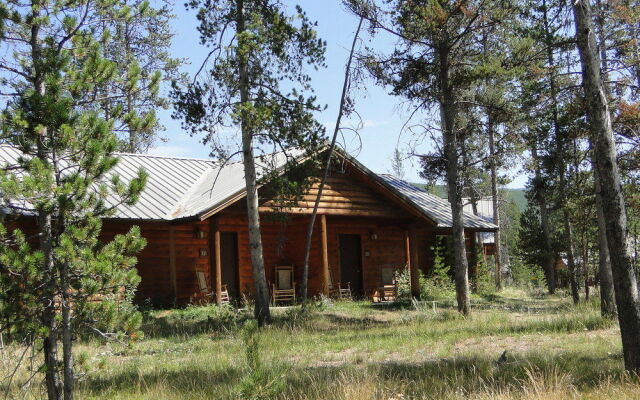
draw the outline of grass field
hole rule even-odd
[[[467,320],[445,306],[433,313],[430,303],[414,306],[375,306],[367,302],[341,302],[319,306],[307,314],[295,308],[275,310],[275,324],[252,336],[242,326],[249,314],[211,306],[153,312],[146,318],[144,338],[129,346],[96,342],[78,344],[77,357],[84,371],[78,390],[78,399],[226,399],[249,398],[304,399],[507,399],[640,398],[640,380],[623,373],[619,333],[614,323],[601,318],[596,304],[584,304],[574,309],[564,297],[529,298],[521,291],[507,290],[489,299],[477,299],[473,316]],[[43,395],[38,381],[20,388],[29,374],[26,370],[18,373],[12,383],[8,398],[38,399]],[[22,350],[8,345],[2,353],[1,373],[6,377]],[[254,369],[248,367],[247,355],[254,360]]]

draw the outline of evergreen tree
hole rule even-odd
[[[113,78],[107,87],[96,95],[102,99],[100,104],[106,115],[111,115],[113,110],[120,114],[120,118],[115,118],[114,129],[119,137],[119,151],[135,153],[145,152],[156,142],[159,134],[164,128],[157,118],[156,111],[170,107],[163,85],[167,86],[170,82],[185,79],[178,70],[184,61],[170,56],[169,50],[173,36],[170,23],[174,18],[172,12],[173,4],[171,0],[160,0],[158,6],[153,5],[147,0],[119,0],[113,3],[118,6],[107,11],[107,15],[100,23],[95,31],[96,40],[101,41],[104,58],[113,62],[116,67]],[[138,81],[137,85],[132,85],[131,81]]]
[[[144,186],[147,175],[142,171],[127,183],[110,172],[119,160],[114,156],[118,143],[114,131],[114,119],[122,116],[122,109],[117,109],[109,116],[102,112],[94,93],[105,90],[115,79],[116,64],[102,57],[103,51],[92,30],[108,15],[118,15],[118,4],[111,2],[40,0],[25,3],[12,1],[0,4],[1,54],[12,56],[0,60],[2,75],[0,92],[10,96],[0,117],[2,142],[12,146],[16,160],[0,169],[0,190],[4,209],[10,211],[0,230],[0,303],[15,323],[9,327],[28,344],[41,346],[44,364],[39,370],[44,372],[48,399],[73,399],[75,377],[72,345],[80,332],[93,331],[107,338],[119,332],[132,334],[141,320],[131,304],[132,297],[139,280],[135,267],[135,254],[145,245],[137,227],[107,243],[100,242],[101,218],[111,216],[115,204],[134,204]],[[15,228],[13,217],[35,219],[36,235],[32,236]],[[129,84],[143,91],[147,89],[132,78]],[[61,347],[62,360],[57,352]]]
[[[640,300],[638,294],[637,281],[627,241],[627,214],[616,156],[617,154],[607,97],[601,74],[601,60],[597,48],[590,0],[579,0],[572,5],[575,22],[575,36],[580,55],[583,86],[590,133],[590,140],[593,145],[597,177],[601,190],[602,207],[606,222],[607,242],[609,249],[618,315],[623,347],[623,352],[626,370],[640,372]]]
[[[484,57],[481,34],[493,25],[504,24],[514,15],[513,10],[502,2],[486,1],[387,1],[381,5],[371,0],[350,0],[346,1],[352,12],[369,20],[372,30],[392,33],[398,41],[395,51],[388,55],[371,54],[367,61],[371,73],[381,84],[390,86],[394,95],[402,96],[412,102],[417,108],[416,112],[439,112],[440,118],[439,124],[441,152],[424,156],[423,162],[436,165],[435,170],[445,171],[453,224],[453,250],[455,261],[457,302],[459,311],[467,316],[470,312],[468,262],[465,248],[463,210],[463,193],[465,173],[464,163],[465,141],[469,135],[466,119],[472,114],[464,113],[470,90],[493,73],[494,60]]]
[[[317,37],[312,23],[298,6],[293,16],[288,16],[279,0],[224,0],[212,6],[209,1],[192,0],[187,6],[198,10],[199,28],[201,43],[212,47],[209,57],[202,66],[205,76],[195,75],[193,83],[184,90],[175,92],[176,104],[176,115],[184,118],[184,127],[196,134],[205,134],[205,142],[213,142],[220,130],[230,126],[237,127],[241,138],[247,197],[248,221],[255,300],[255,316],[260,325],[270,322],[269,297],[265,274],[258,207],[258,187],[254,153],[259,146],[288,150],[292,147],[304,150],[309,157],[314,157],[321,145],[322,126],[313,118],[313,113],[320,110],[313,96],[306,97],[303,93],[311,91],[310,79],[304,70],[306,65],[315,68],[323,66],[325,43]]]

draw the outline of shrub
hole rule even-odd
[[[167,310],[156,311],[146,314],[142,327],[143,332],[151,337],[158,336],[165,336],[202,333],[211,332],[227,332],[237,330],[242,322],[252,316],[247,312],[242,312],[235,310],[232,306],[228,305],[214,305],[200,306],[190,305],[183,309]]]

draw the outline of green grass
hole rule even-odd
[[[250,315],[249,311],[234,312],[214,306],[152,312],[146,317],[143,339],[129,347],[95,342],[78,345],[78,354],[84,354],[86,375],[80,380],[78,399],[224,399],[247,398],[308,399],[496,399],[640,398],[640,381],[623,373],[619,333],[614,323],[599,316],[597,304],[591,303],[573,307],[565,297],[530,298],[520,291],[506,290],[496,296],[474,298],[474,314],[465,319],[451,308],[440,306],[435,314],[428,303],[415,307],[393,305],[377,306],[367,302],[340,302],[315,308],[309,313],[302,313],[296,308],[274,310],[275,324],[259,332],[261,368],[260,374],[247,368],[241,326]],[[35,384],[20,390],[20,382],[29,372],[23,371],[12,385],[10,397],[33,399],[42,397],[42,388]],[[11,358],[21,349],[8,347],[3,354],[0,374],[7,375]],[[506,362],[495,363],[506,349]],[[246,394],[246,384],[255,389],[252,396]],[[241,396],[238,388],[241,380],[245,386]]]

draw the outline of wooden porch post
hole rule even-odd
[[[420,275],[419,270],[419,256],[418,247],[417,230],[415,224],[411,224],[409,228],[409,257],[411,292],[412,297],[419,298],[420,296],[420,284],[419,279]]]
[[[477,268],[478,262],[476,249],[477,241],[477,236],[475,232],[470,232],[464,234],[469,237],[469,247],[467,250],[467,254],[469,271],[468,271],[472,286],[472,290],[477,292],[477,283],[478,273]]]
[[[222,301],[222,291],[221,256],[221,243],[220,232],[218,224],[216,219],[212,218],[211,221],[211,230],[213,234],[214,259],[215,289],[216,304],[220,305]]]
[[[321,217],[321,231],[322,253],[323,282],[322,292],[325,296],[329,296],[329,281],[330,277],[329,273],[328,247],[327,234],[327,230],[326,215],[322,213]]]
[[[174,302],[176,302],[178,297],[177,284],[176,262],[175,251],[175,228],[172,224],[169,227],[169,270],[171,289]]]

